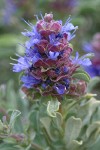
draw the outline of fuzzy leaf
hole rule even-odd
[[[100,105],[100,101],[96,100],[95,98],[91,98],[87,103],[81,105],[78,111],[78,116],[80,119],[81,117],[83,121],[83,125],[87,125],[90,121],[93,115],[96,110]]]
[[[99,139],[100,137],[100,121],[96,121],[98,122],[95,122],[89,126],[86,132],[86,135],[88,139],[87,141],[88,141],[86,145],[89,146],[91,146],[96,143],[97,139]]]
[[[9,126],[12,128],[14,125],[16,119],[21,113],[21,112],[17,110],[13,110],[10,118]]]
[[[96,122],[95,122],[91,125],[89,127],[86,132],[87,137],[89,138],[92,133],[97,130],[99,131],[97,135],[96,133],[97,136],[99,134],[100,136],[100,121]]]
[[[86,81],[87,82],[91,81],[90,80],[90,76],[85,72],[81,72],[83,73],[75,73],[71,76],[74,78],[75,78]]]
[[[72,144],[70,145],[72,146],[71,149],[72,150],[80,150],[80,147],[83,143],[83,141],[81,141],[73,140]]]
[[[58,112],[56,114],[56,118],[53,118],[56,120],[57,126],[57,127],[61,127],[62,123],[63,123],[63,119],[61,114]]]
[[[56,117],[56,113],[59,109],[60,102],[57,100],[52,100],[48,102],[47,109],[47,113],[50,115],[48,116],[55,117]]]
[[[70,148],[74,139],[75,141],[78,137],[80,133],[82,125],[82,122],[80,118],[76,118],[72,116],[72,117],[69,118],[66,123],[65,127],[65,131],[64,140],[66,144],[67,148]]]
[[[56,141],[56,140],[52,135],[50,130],[51,124],[51,118],[47,117],[43,117],[45,118],[41,118],[40,121],[45,129],[49,137],[52,141]]]

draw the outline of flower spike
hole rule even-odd
[[[31,31],[26,30],[26,32],[22,32],[23,35],[28,37],[30,39],[29,40],[25,42],[25,55],[23,56],[19,56],[18,61],[17,59],[17,64],[13,64],[13,71],[16,72],[20,72],[22,71],[24,75],[21,78],[22,84],[23,82],[22,89],[26,94],[28,93],[32,94],[35,90],[34,95],[36,92],[36,94],[40,93],[42,95],[51,95],[57,97],[62,97],[62,95],[70,94],[73,95],[78,96],[85,93],[85,89],[86,85],[84,80],[83,78],[79,79],[77,79],[77,69],[81,67],[81,65],[87,65],[91,64],[89,58],[85,57],[86,56],[79,58],[79,53],[76,53],[76,57],[74,58],[71,57],[72,51],[73,48],[69,42],[71,39],[75,37],[75,32],[78,27],[69,22],[71,21],[71,17],[68,18],[64,26],[61,21],[55,21],[53,18],[53,14],[51,13],[47,14],[47,12],[43,17],[41,13],[40,14],[41,18],[40,21],[38,17],[36,14],[37,22],[35,26],[25,21],[31,28]],[[80,93],[78,93],[78,89],[81,89],[82,84],[84,87]],[[85,80],[89,78],[87,76],[87,78]]]

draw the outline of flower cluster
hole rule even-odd
[[[37,18],[37,22],[35,26],[30,23],[26,23],[31,27],[32,31],[30,31],[22,32],[23,35],[29,37],[29,42],[28,40],[25,44],[25,55],[23,56],[18,56],[17,64],[13,64],[13,71],[16,72],[24,71],[24,75],[21,78],[22,84],[23,82],[22,89],[27,95],[31,93],[39,93],[42,95],[50,95],[58,97],[59,96],[61,97],[62,95],[67,94],[75,95],[82,94],[85,92],[86,83],[84,81],[73,78],[72,76],[80,66],[84,65],[88,65],[87,66],[91,64],[90,60],[84,56],[80,58],[78,53],[76,53],[76,57],[75,58],[71,57],[72,49],[73,51],[71,44],[68,42],[75,37],[75,32],[78,27],[73,26],[72,22],[70,24],[71,18],[69,17],[66,22],[65,25],[62,25],[62,20],[56,21],[53,18],[53,14],[51,13],[49,14],[45,14],[44,18],[41,14],[41,19]]]

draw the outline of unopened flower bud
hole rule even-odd
[[[53,14],[52,13],[48,14],[46,13],[44,17],[44,20],[47,22],[51,22],[49,21],[53,20]]]

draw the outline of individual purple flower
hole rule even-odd
[[[49,54],[48,58],[54,60],[56,60],[59,55],[59,52],[54,52],[50,51]]]
[[[100,66],[98,67],[97,67],[93,65],[92,65],[88,67],[85,67],[85,69],[91,77],[100,76]]]
[[[13,70],[14,72],[18,72],[23,71],[29,68],[32,64],[32,62],[31,62],[25,57],[19,57],[17,61],[18,63],[17,64],[13,64]]]
[[[66,22],[64,26],[62,26],[62,28],[61,32],[64,33],[68,34],[68,41],[72,40],[75,36],[74,32],[75,34],[75,32],[78,28],[78,26],[73,27],[75,26],[71,23],[70,24],[71,18],[69,17]],[[73,31],[72,33],[70,32]]]
[[[40,42],[41,38],[41,36],[37,31],[36,27],[33,26],[32,28],[32,32],[26,31],[28,32],[22,32],[23,35],[26,36],[30,37],[30,40],[25,43],[25,47],[28,49],[29,49],[35,45],[36,44]]]
[[[38,53],[37,53],[33,56],[32,61],[33,66],[37,61],[41,59],[41,55]]]
[[[28,49],[29,49],[36,44],[40,42],[39,41],[38,39],[30,39],[30,41],[28,41],[25,43],[25,47]]]
[[[25,57],[18,57],[20,58],[16,61],[19,63],[15,64],[11,64],[13,65],[13,71],[16,72],[24,71],[28,69],[29,68],[34,64],[41,58],[40,54],[37,53],[32,57],[23,56]]]
[[[65,72],[63,73],[68,73],[68,69],[65,65],[63,71]]]
[[[35,84],[36,85],[38,84],[42,81],[41,80],[37,80],[37,79],[30,75],[26,75],[25,77],[25,75],[21,77],[21,81],[24,83],[23,86],[24,87],[29,88],[33,88]]]
[[[91,62],[89,58],[86,57],[89,57],[89,54],[87,54],[79,58],[79,54],[80,53],[76,52],[76,56],[73,60],[72,59],[73,63],[83,66],[90,66],[91,64]]]
[[[59,39],[58,41],[59,36],[57,37],[58,36],[54,34],[50,34],[52,35],[49,35],[50,44],[55,45],[55,46],[60,44]]]
[[[30,23],[28,23],[25,21],[32,29],[32,31],[25,30],[27,31],[25,32],[21,32],[23,35],[29,37],[29,38],[32,37],[35,39],[41,39],[41,36],[38,32],[36,28],[36,26],[34,26]]]
[[[63,95],[65,93],[66,89],[65,85],[59,84],[53,88],[57,91],[58,94]]]
[[[65,24],[62,28],[62,32],[70,32],[70,31],[78,29],[78,26],[74,27],[74,25],[73,24],[68,22],[67,20]]]
[[[70,80],[66,78],[65,77],[64,81],[66,88],[67,89],[68,89],[70,84]]]
[[[83,44],[83,48],[85,52],[93,52],[94,51],[92,46],[91,43],[84,42],[86,43]]]

